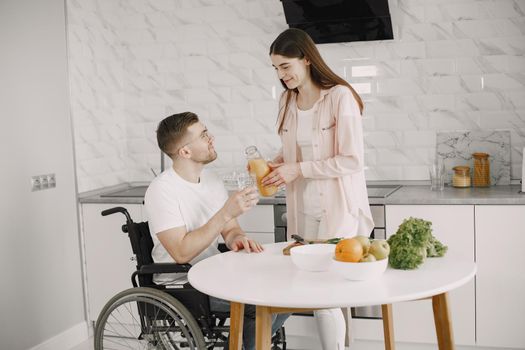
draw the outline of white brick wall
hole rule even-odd
[[[190,110],[199,114],[216,138],[219,159],[212,164],[220,173],[243,167],[243,148],[255,143],[268,157],[279,148],[279,139],[275,134],[276,97],[282,89],[268,59],[268,47],[275,37],[287,27],[280,0],[147,0],[119,1],[97,0],[67,0],[70,78],[79,182],[79,190],[84,191],[125,181],[147,181],[151,179],[150,167],[157,170],[160,166],[154,131],[157,122],[172,113]],[[362,93],[366,104],[364,125],[366,133],[367,175],[368,180],[419,180],[428,178],[426,167],[434,151],[435,131],[511,129],[511,177],[521,177],[521,150],[525,144],[525,2],[521,0],[390,0],[395,39],[390,41],[345,43],[320,45],[319,49],[333,70],[355,85]]]

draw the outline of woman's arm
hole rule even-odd
[[[271,161],[271,163],[276,164],[283,163],[284,161],[283,155],[282,148],[281,148],[276,156]]]
[[[299,177],[320,179],[325,178],[334,178],[362,171],[363,167],[363,161],[359,156],[363,147],[363,141],[361,116],[358,105],[350,91],[346,88],[342,88],[333,93],[339,94],[335,98],[336,109],[335,113],[336,119],[335,131],[337,136],[338,146],[335,156],[324,160],[310,161],[306,161],[298,163],[283,163],[271,164],[272,171],[262,180],[262,184],[266,186],[271,185],[279,186],[283,184],[292,182]]]

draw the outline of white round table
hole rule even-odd
[[[257,335],[257,349],[269,349],[271,322],[271,313],[294,312],[299,310],[374,305],[382,305],[386,349],[394,349],[391,309],[391,303],[432,297],[439,349],[454,349],[453,338],[448,307],[448,292],[466,283],[474,277],[477,267],[474,262],[450,256],[427,259],[423,265],[415,270],[396,270],[389,267],[381,277],[366,281],[351,281],[344,279],[332,270],[321,272],[310,272],[299,270],[292,262],[290,257],[282,255],[282,250],[289,242],[264,245],[265,251],[261,253],[231,252],[216,255],[198,263],[190,269],[188,277],[193,287],[206,294],[231,301],[231,318],[230,349],[240,349],[242,336],[242,316],[245,304],[257,305],[256,327]]]

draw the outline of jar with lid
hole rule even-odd
[[[474,162],[473,177],[472,181],[474,187],[486,187],[490,186],[490,169],[489,154],[485,153],[474,153],[472,154]]]
[[[261,183],[262,179],[268,174],[269,174],[271,170],[266,161],[261,155],[259,151],[256,146],[250,146],[245,149],[245,154],[249,164],[250,172],[255,175],[258,189],[260,194],[266,197],[274,195],[278,190],[277,186],[272,185],[270,186],[263,186]]]
[[[471,185],[470,170],[470,166],[457,166],[453,167],[454,172],[452,180],[452,183],[453,187],[463,188],[472,186]]]

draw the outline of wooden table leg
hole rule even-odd
[[[448,293],[446,291],[445,293],[439,294],[432,297],[432,301],[434,318],[439,350],[453,350],[455,349],[451,317],[449,309]]]
[[[229,350],[242,350],[243,323],[244,319],[244,304],[240,303],[232,302],[230,304],[230,327],[229,346]]]
[[[256,306],[256,350],[267,350],[271,348],[271,333],[272,313],[270,307],[262,306]]]
[[[381,306],[382,310],[383,328],[384,332],[384,336],[385,350],[395,350],[394,330],[393,325],[393,321],[392,304],[385,304]]]

